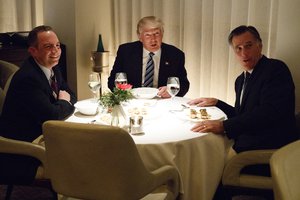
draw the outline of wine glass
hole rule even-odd
[[[91,73],[89,76],[89,80],[88,85],[93,94],[94,98],[93,100],[96,102],[98,101],[98,96],[101,85],[100,75],[97,73]]]
[[[118,72],[120,73],[116,73],[115,78],[115,86],[117,87],[118,84],[127,84],[127,74],[123,72]]]
[[[174,99],[175,95],[177,95],[180,89],[180,85],[179,78],[177,77],[169,77],[167,81],[167,92],[170,94],[171,98],[171,106],[170,111],[177,111],[181,109],[181,106],[180,108],[175,105],[174,104]]]
[[[177,95],[180,89],[180,85],[179,78],[177,77],[169,77],[167,81],[167,90],[170,95],[172,99],[176,96],[174,95]]]

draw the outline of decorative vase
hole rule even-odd
[[[116,105],[112,108],[111,117],[111,125],[114,126],[120,127],[121,124],[119,123],[121,122],[123,117],[124,117],[123,113],[123,109],[121,105]]]

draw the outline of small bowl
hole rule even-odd
[[[93,115],[97,114],[98,110],[98,103],[91,102],[91,100],[87,100],[89,101],[80,101],[74,104],[75,107],[81,114],[86,115]]]
[[[158,89],[157,88],[145,87],[139,87],[141,88],[136,88],[132,89],[132,93],[135,98],[146,99],[151,99],[155,97],[156,97],[157,93],[158,93]]]

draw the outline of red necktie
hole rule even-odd
[[[51,77],[51,84],[50,84],[52,89],[55,93],[57,96],[58,92],[58,88],[56,80],[54,73]]]

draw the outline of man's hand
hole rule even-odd
[[[167,91],[167,86],[164,86],[159,88],[158,87],[159,91],[157,95],[161,97],[162,98],[170,98],[171,97],[169,93]]]
[[[192,105],[201,106],[199,107],[214,106],[217,104],[218,100],[219,99],[213,98],[197,98],[192,100],[191,100],[187,102],[187,104]]]
[[[58,99],[62,100],[66,100],[66,101],[70,102],[70,94],[64,90],[60,90],[59,92]]]
[[[194,126],[193,126],[191,130],[194,132],[211,132],[217,134],[224,134],[224,131],[223,122],[219,120],[207,120],[198,123]]]

